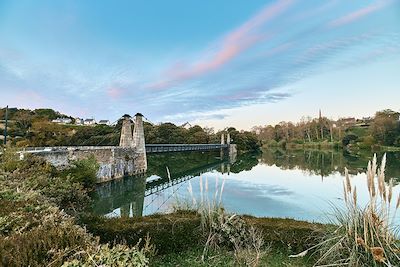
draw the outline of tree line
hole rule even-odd
[[[122,125],[122,118],[113,126],[106,125],[84,126],[68,124],[64,125],[51,122],[51,120],[61,117],[70,117],[66,115],[50,109],[40,109],[32,110],[11,108],[9,111],[9,118],[10,122],[8,130],[8,134],[12,144],[20,147],[33,146],[63,146],[102,145],[110,145],[115,146],[119,144],[120,133]],[[170,144],[174,143],[178,144],[193,143],[203,144],[208,143],[220,143],[221,139],[221,134],[225,134],[226,141],[226,133],[229,132],[231,137],[232,143],[237,144],[239,150],[244,151],[257,150],[261,145],[255,133],[248,131],[239,131],[232,127],[222,131],[214,131],[213,128],[196,125],[189,128],[181,127],[169,122],[165,123],[155,124],[144,122],[144,130],[146,143],[153,144]],[[0,121],[5,117],[5,109],[0,109]],[[0,131],[3,132],[5,126],[0,123]]]
[[[270,125],[253,127],[252,130],[263,143],[272,146],[285,146],[288,144],[297,144],[304,145],[316,143],[328,143],[335,144],[339,146],[358,145],[363,148],[367,148],[375,145],[392,146],[400,146],[400,124],[399,117],[400,113],[389,109],[376,112],[374,117],[361,119],[346,119],[332,120],[322,116],[316,118],[304,117],[301,121],[296,123],[290,122],[281,122],[274,126]]]

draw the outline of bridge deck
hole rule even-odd
[[[223,149],[228,148],[228,145],[224,144],[146,144],[146,153],[156,153],[169,152],[190,151],[203,151],[212,150]]]
[[[156,153],[169,152],[190,151],[202,151],[222,149],[228,148],[228,144],[146,144],[146,153]],[[48,152],[64,151],[77,150],[94,150],[120,148],[122,148],[118,146],[59,146],[55,147],[32,147],[22,148],[21,152],[33,153]]]

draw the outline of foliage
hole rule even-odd
[[[318,252],[320,257],[316,265],[324,264],[354,266],[399,266],[400,262],[400,245],[396,231],[395,214],[400,204],[400,194],[393,210],[393,197],[392,193],[393,181],[386,185],[384,175],[386,159],[384,155],[380,170],[377,170],[376,157],[375,155],[373,161],[368,163],[367,178],[367,186],[369,193],[370,200],[366,207],[362,207],[357,204],[357,191],[356,187],[352,187],[348,173],[346,171],[346,180],[344,184],[345,209],[337,207],[334,209],[335,223],[336,227],[331,227],[318,247]]]
[[[149,261],[146,256],[144,252],[139,250],[135,247],[130,248],[130,247],[123,245],[117,245],[110,248],[108,244],[99,246],[95,251],[91,252],[87,252],[87,257],[83,260],[78,260],[76,259],[69,261],[63,263],[62,267],[95,267],[99,266],[116,267],[144,267],[148,266]]]
[[[72,180],[72,182],[78,183],[82,184],[85,188],[89,188],[89,189],[93,188],[96,183],[97,179],[97,172],[99,168],[97,161],[93,155],[92,155],[87,158],[79,160],[72,161],[70,166],[66,169],[61,172],[61,176]]]
[[[359,145],[360,148],[364,148],[368,149],[368,148],[370,149],[375,143],[376,142],[373,136],[369,135],[362,137],[362,141]]]
[[[98,240],[76,223],[75,218],[70,216],[83,208],[91,202],[83,183],[88,182],[83,175],[92,177],[97,169],[96,162],[92,159],[75,162],[71,170],[66,170],[61,173],[42,159],[30,155],[21,161],[13,149],[2,150],[2,155],[0,167],[0,264],[6,266],[60,266],[66,261],[66,266],[96,266],[103,264],[110,266],[126,266],[127,260],[134,266],[147,266],[148,260],[146,255],[155,252],[147,240],[141,249],[135,246],[118,245],[114,247],[107,245],[100,246]]]
[[[115,126],[102,125],[89,126],[67,125],[62,125],[51,122],[52,119],[68,116],[50,109],[37,109],[33,111],[13,108],[9,110],[10,125],[9,130],[10,140],[12,144],[22,147],[31,146],[67,146],[106,145],[115,146],[119,144],[120,133],[122,125],[122,119],[119,120]],[[182,127],[169,122],[157,124],[153,124],[148,122],[144,122],[145,142],[151,144],[175,144],[194,143],[198,144],[209,143],[220,143],[220,137],[223,132],[214,133],[213,128],[203,127],[197,125],[187,128]],[[255,150],[260,147],[260,143],[255,135],[250,132],[240,132],[233,128],[229,129],[234,143],[238,145],[238,149],[244,151]],[[0,119],[4,114],[4,109],[0,109]]]
[[[5,266],[44,266],[50,263],[54,266],[60,266],[65,258],[72,252],[77,249],[81,250],[97,244],[95,239],[82,228],[78,226],[69,218],[56,209],[52,209],[52,213],[44,212],[41,216],[40,222],[34,227],[20,230],[6,236],[0,235],[0,262]]]
[[[304,146],[314,143],[319,143],[326,142],[333,143],[342,142],[343,147],[356,142],[355,135],[359,139],[364,141],[357,144],[352,144],[352,146],[358,145],[362,148],[370,148],[375,145],[396,146],[400,146],[400,120],[399,122],[400,113],[390,110],[377,111],[374,118],[357,119],[352,118],[335,120],[331,120],[325,117],[313,118],[307,117],[296,123],[288,122],[281,122],[274,126],[270,125],[264,126],[256,126],[252,128],[252,131],[257,134],[258,139],[268,146],[273,147],[282,142],[281,144],[289,144],[287,148],[301,148],[300,143]]]
[[[395,144],[396,140],[400,135],[400,123],[399,118],[400,114],[399,112],[395,112],[391,110],[384,110],[376,113],[375,118],[371,126],[371,132],[373,136],[380,144],[390,146]]]
[[[347,146],[358,139],[358,136],[352,133],[350,133],[345,136],[344,136],[342,140],[342,144],[344,147]]]

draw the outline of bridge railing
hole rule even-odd
[[[21,148],[20,152],[34,153],[41,152],[61,151],[80,150],[91,150],[106,149],[119,148],[116,146],[57,146],[53,147],[31,147]]]
[[[225,144],[147,144],[145,145],[147,153],[168,152],[191,151],[203,151],[210,150],[223,149],[228,148],[229,145]],[[93,150],[110,149],[121,148],[118,146],[56,146],[54,147],[33,147],[21,148],[20,152],[31,153],[47,152],[56,151],[63,151],[86,150]]]
[[[202,151],[219,149],[223,149],[228,148],[228,144],[147,144],[146,147],[146,153],[169,152],[190,151]]]

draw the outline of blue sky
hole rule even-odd
[[[141,112],[152,122],[171,121],[176,123],[189,122],[221,128],[231,125],[241,129],[248,129],[255,125],[273,124],[283,120],[299,120],[303,116],[316,116],[320,107],[326,117],[335,118],[347,116],[368,116],[381,109],[390,108],[399,111],[400,95],[400,0],[369,1],[365,0],[340,1],[288,0],[264,1],[174,1],[42,1],[14,1],[0,0],[0,106],[6,105],[29,108],[50,107],[70,115],[115,121],[123,114]]]

